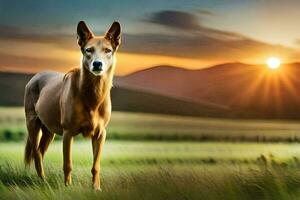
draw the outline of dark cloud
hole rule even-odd
[[[198,20],[196,16],[192,14],[186,12],[169,10],[165,10],[163,11],[156,12],[152,14],[151,14],[149,18],[146,21],[157,24],[163,25],[169,27],[181,29],[196,30],[200,28]]]
[[[56,45],[57,47],[66,48],[73,48],[78,47],[76,42],[77,38],[76,34],[56,34],[52,33],[50,34],[40,33],[37,31],[28,30],[22,29],[15,27],[10,26],[0,25],[0,39],[8,40],[23,41],[37,43],[43,43]]]
[[[154,12],[144,21],[156,24],[162,25],[169,28],[174,28],[187,31],[188,32],[194,34],[201,35],[207,37],[212,37],[228,39],[234,39],[243,37],[239,34],[227,31],[219,30],[210,28],[205,26],[200,23],[201,18],[200,20],[195,14],[181,11],[165,10],[164,11]],[[199,12],[207,14],[211,14],[207,11],[201,10],[197,12]]]
[[[216,60],[238,61],[259,55],[266,54],[275,50],[282,53],[283,55],[296,53],[291,49],[281,46],[273,45],[258,41],[245,38],[243,38],[236,40],[227,40],[199,35],[186,36],[180,35],[174,36],[155,34],[146,34],[142,35],[124,35],[122,51],[137,53],[161,55],[188,58],[198,58],[204,60],[209,60],[213,61]]]

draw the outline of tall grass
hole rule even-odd
[[[48,178],[46,182],[39,181],[34,175],[25,171],[18,167],[8,165],[0,168],[0,181],[1,179],[0,192],[0,199],[81,199],[128,199],[132,200],[139,199],[222,199],[299,199],[300,175],[299,170],[293,169],[284,169],[280,168],[272,169],[242,169],[238,170],[220,166],[211,172],[204,169],[200,169],[185,167],[181,168],[161,166],[157,166],[157,168],[145,169],[136,168],[130,170],[120,167],[116,167],[109,170],[114,170],[116,174],[108,174],[104,172],[109,169],[103,170],[103,183],[102,192],[94,192],[91,188],[90,179],[90,175],[83,173],[74,173],[74,181],[73,186],[66,188],[62,182],[63,179],[61,173],[56,170],[47,170]]]
[[[244,199],[300,199],[300,163],[298,159],[300,155],[300,147],[295,144],[265,144],[243,143],[198,143],[176,142],[172,143],[158,142],[108,142],[105,148],[102,164],[102,192],[96,192],[92,190],[90,169],[92,162],[91,144],[87,142],[75,141],[73,154],[74,162],[73,178],[74,182],[71,187],[65,187],[63,183],[62,158],[61,144],[56,142],[51,145],[48,153],[45,158],[46,181],[41,181],[37,176],[34,169],[26,170],[22,164],[23,143],[0,143],[0,199],[104,199],[126,199],[130,200],[155,199]]]

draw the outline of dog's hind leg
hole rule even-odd
[[[42,130],[42,135],[39,145],[39,151],[41,152],[42,156],[43,158],[45,154],[45,153],[47,150],[50,144],[53,140],[55,136],[55,134],[50,132],[43,124],[41,128]]]
[[[28,137],[25,152],[25,160],[29,165],[30,161],[30,160],[34,159],[36,171],[40,178],[44,179],[44,173],[42,161],[42,154],[40,150],[39,151],[39,147],[41,136],[41,131],[40,131],[42,126],[41,121],[37,118],[35,114],[30,115],[29,116],[27,112],[26,119],[28,133]]]
[[[26,119],[26,123],[28,132],[28,136],[26,145],[25,150],[25,164],[29,165],[30,164],[32,160],[34,160],[37,173],[43,180],[44,178],[44,173],[42,159],[42,154],[40,149],[41,131],[42,125],[41,121],[38,117],[36,111],[35,106],[37,103],[39,98],[40,90],[38,80],[38,76],[36,76],[31,79],[25,87],[24,104]]]

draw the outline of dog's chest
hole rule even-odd
[[[93,136],[97,129],[98,128],[99,130],[100,120],[101,116],[100,116],[98,111],[85,111],[80,121],[80,132],[86,137]]]

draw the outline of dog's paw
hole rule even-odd
[[[101,185],[93,185],[94,192],[95,191],[103,192],[102,191],[102,190],[100,186]]]
[[[69,186],[72,185],[72,181],[70,177],[69,176],[66,180],[65,178],[65,186]]]

